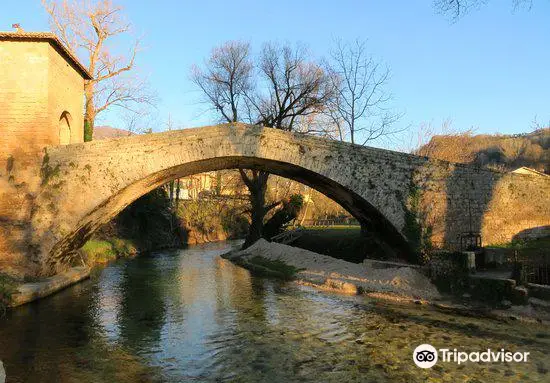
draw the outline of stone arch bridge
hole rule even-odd
[[[35,189],[24,188],[28,214],[20,212],[16,203],[0,222],[5,251],[10,253],[15,262],[31,262],[39,274],[52,273],[67,264],[71,256],[91,235],[95,230],[118,214],[122,209],[147,192],[173,179],[202,172],[233,168],[262,169],[306,184],[318,190],[339,203],[360,221],[362,226],[397,251],[407,251],[420,235],[429,236],[436,245],[447,245],[456,240],[457,233],[472,230],[481,232],[485,243],[504,242],[523,230],[550,225],[550,178],[495,172],[391,151],[365,147],[267,128],[235,124],[214,126],[153,134],[139,135],[72,145],[47,147],[44,152]],[[14,174],[11,183],[21,182]]]

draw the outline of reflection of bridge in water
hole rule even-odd
[[[243,168],[262,170],[301,182],[323,193],[346,209],[362,227],[362,232],[372,236],[395,252],[407,253],[418,243],[420,234],[431,236],[435,241],[450,242],[472,225],[487,242],[504,242],[520,231],[535,226],[550,225],[550,181],[522,175],[506,174],[380,149],[365,147],[272,129],[237,124],[190,129],[47,148],[40,168],[40,185],[34,194],[31,218],[17,220],[17,230],[10,231],[10,220],[17,216],[16,206],[5,214],[1,223],[12,253],[41,266],[43,272],[49,272],[70,262],[73,253],[103,224],[110,220],[129,204],[147,192],[171,180],[203,172],[226,169]],[[465,207],[471,205],[471,220]],[[14,174],[15,182],[23,182]]]

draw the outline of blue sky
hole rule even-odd
[[[530,11],[513,9],[512,1],[489,1],[488,5],[470,13],[455,23],[436,13],[431,0],[397,1],[311,1],[307,0],[249,1],[197,1],[173,0],[139,1],[121,0],[128,18],[138,34],[143,35],[145,49],[139,58],[139,70],[146,75],[160,99],[158,106],[158,131],[170,113],[178,125],[189,127],[212,123],[212,117],[201,112],[204,107],[197,102],[200,95],[189,81],[189,71],[192,63],[201,63],[213,47],[231,39],[248,40],[257,51],[265,41],[302,42],[318,57],[326,56],[332,39],[368,39],[370,53],[390,66],[392,74],[389,90],[393,93],[395,109],[406,112],[399,124],[417,126],[423,122],[431,122],[437,125],[449,117],[457,130],[476,128],[479,133],[517,133],[528,131],[535,116],[542,121],[550,121],[550,22],[550,1],[535,0]],[[0,29],[9,30],[12,23],[18,22],[28,31],[48,30],[47,16],[38,0],[4,1],[0,15]],[[103,115],[103,124],[120,125],[116,112]]]

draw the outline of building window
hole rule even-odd
[[[59,144],[62,145],[66,145],[71,143],[71,125],[72,119],[70,113],[65,111],[61,115],[59,122]]]

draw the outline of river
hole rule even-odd
[[[228,251],[235,243],[223,242],[195,246],[182,250],[171,250],[114,263],[94,273],[90,280],[67,289],[55,295],[12,311],[0,321],[0,359],[4,363],[8,382],[337,382],[419,382],[429,381],[460,382],[550,382],[550,328],[537,324],[524,324],[450,315],[425,306],[399,304],[323,292],[281,281],[251,277],[248,272],[220,258],[219,254]],[[439,348],[459,348],[469,352],[490,349],[531,352],[527,363],[437,363],[432,369],[419,369],[412,361],[412,350],[423,342]]]

